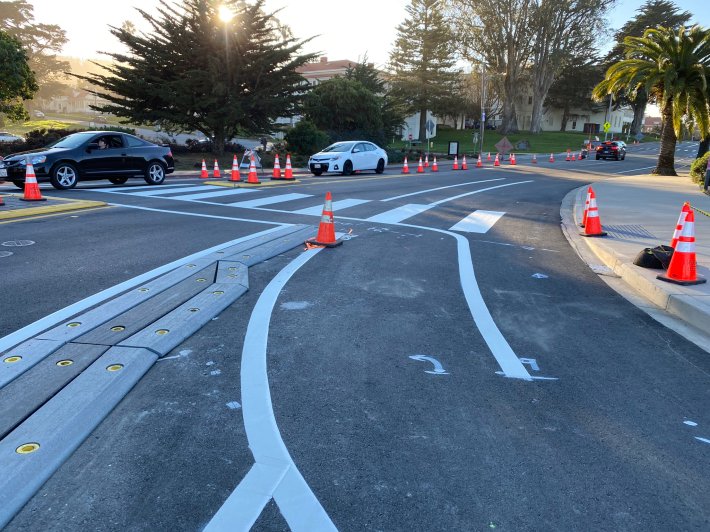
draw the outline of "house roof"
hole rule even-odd
[[[327,74],[336,71],[341,71],[344,73],[349,67],[353,67],[357,65],[356,61],[345,59],[341,60],[329,61],[325,58],[321,58],[320,61],[312,63],[307,63],[297,68],[297,72],[304,74],[317,74],[322,73]]]

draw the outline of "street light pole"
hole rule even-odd
[[[481,63],[481,77],[482,81],[481,102],[481,111],[480,134],[480,145],[479,154],[483,153],[484,136],[486,115],[485,110],[486,93],[485,74],[485,63]]]

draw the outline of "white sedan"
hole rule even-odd
[[[344,141],[335,143],[310,157],[308,164],[309,169],[316,177],[326,172],[340,172],[344,175],[349,175],[356,171],[374,171],[379,174],[383,173],[388,160],[387,152],[373,143],[366,141]]]

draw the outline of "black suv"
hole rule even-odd
[[[611,158],[617,160],[624,160],[626,155],[626,149],[625,144],[614,141],[603,141],[596,149],[596,160]]]
[[[132,177],[142,177],[149,185],[158,185],[163,183],[166,175],[174,171],[174,161],[170,147],[160,146],[131,135],[119,132],[103,131],[90,131],[71,134],[43,148],[10,155],[0,162],[0,179],[10,180],[19,188],[24,188],[26,162],[32,163],[38,182],[49,181],[55,188],[63,190],[74,187],[79,180],[109,179],[113,184],[122,184]]]

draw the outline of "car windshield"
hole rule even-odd
[[[89,139],[89,138],[96,133],[78,133],[67,136],[55,142],[48,145],[47,147],[60,148],[67,148],[72,149],[78,147]]]
[[[345,152],[350,150],[355,143],[350,142],[345,143],[338,143],[331,145],[321,151],[325,153],[328,152]]]

